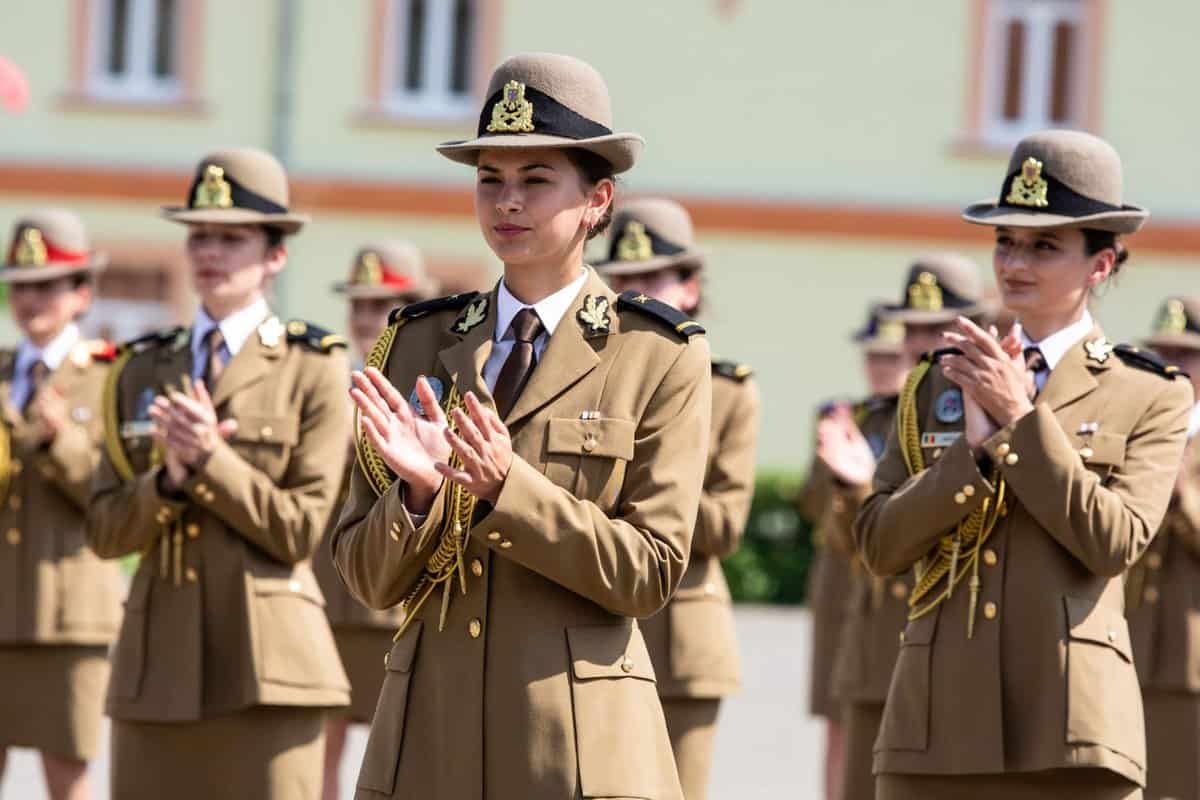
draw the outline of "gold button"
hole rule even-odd
[[[204,483],[198,483],[195,487],[196,493],[201,496],[208,492],[208,486]]]
[[[936,460],[942,456],[943,452],[941,448],[935,448],[931,453],[931,459]]]
[[[962,491],[965,496],[969,498],[974,496],[976,492],[975,488],[972,484],[968,484],[963,487]]]
[[[390,659],[390,650],[384,653],[383,661],[385,668],[388,666]]]
[[[954,494],[954,502],[957,504],[962,505],[966,503],[967,498],[965,494],[961,491]]]
[[[476,639],[481,635],[482,629],[481,621],[477,619],[472,619],[468,625],[468,632],[471,638]]]
[[[1015,466],[1019,461],[1019,457],[1017,453],[1009,453],[1005,458],[1005,464],[1009,466]]]
[[[23,468],[23,463],[18,459],[13,459],[11,463],[11,471],[14,475],[16,474],[20,474]]]
[[[488,540],[494,542],[498,541],[503,537],[500,533],[496,531],[491,531],[487,536]]]
[[[621,668],[623,672],[627,673],[631,673],[634,667],[634,662],[629,656],[625,656],[621,664]]]
[[[302,584],[297,580],[290,580],[288,586],[289,590],[294,593],[299,593],[302,588]]]
[[[1150,552],[1145,557],[1147,567],[1156,570],[1162,567],[1162,556],[1156,552]]]
[[[1094,450],[1090,447],[1085,446],[1079,450],[1081,456],[1084,460],[1091,459],[1094,455]]]
[[[984,550],[983,555],[984,563],[988,566],[995,566],[998,562],[998,557],[995,551],[989,548]]]
[[[594,437],[589,437],[585,439],[582,446],[584,451],[589,453],[594,451],[598,443]]]
[[[1115,643],[1117,639],[1117,633],[1111,629],[1107,631],[1107,638],[1110,643]]]
[[[186,581],[194,583],[198,581],[198,575],[195,569],[191,567],[188,567],[185,572]]]
[[[14,510],[19,510],[22,505],[22,497],[18,495],[12,495],[9,499],[9,506]]]
[[[474,576],[481,577],[485,571],[482,562],[478,559],[473,559],[471,563],[471,571]]]
[[[988,601],[984,606],[984,617],[990,620],[995,618],[998,612],[998,608],[994,602]]]
[[[188,537],[192,539],[198,538],[200,534],[200,529],[198,524],[194,523],[188,523],[185,528],[185,531]]]
[[[503,549],[510,549],[514,544],[509,540],[503,540],[499,546]]]
[[[1004,457],[1009,453],[1011,448],[1009,444],[1006,442],[998,445],[996,449],[997,456]]]
[[[204,498],[206,502],[212,503],[215,499],[215,494],[210,490],[206,492],[206,493]]]
[[[1157,604],[1159,597],[1159,591],[1157,587],[1152,586],[1145,588],[1143,595],[1144,601],[1150,604]]]
[[[6,534],[6,539],[9,544],[15,546],[21,543],[21,533],[19,529],[15,528],[9,528]]]
[[[706,582],[703,587],[704,594],[708,596],[712,596],[716,594],[717,589],[715,584],[711,582]]]
[[[891,590],[892,595],[897,599],[904,599],[908,594],[908,588],[902,581],[896,581],[892,583]]]
[[[263,426],[260,431],[260,436],[263,438],[270,438],[273,434],[273,428],[270,426]]]
[[[902,631],[899,634],[899,640],[902,645],[905,641],[905,633],[906,632]]]

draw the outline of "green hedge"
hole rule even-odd
[[[793,473],[766,471],[757,476],[751,511],[742,545],[736,554],[722,562],[735,602],[795,605],[804,603],[813,550],[811,524],[797,512],[795,498],[802,483],[801,475]]]

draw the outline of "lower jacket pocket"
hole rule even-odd
[[[259,641],[260,674],[263,680],[278,684],[300,687],[348,688],[337,652],[336,645],[324,611],[324,600],[311,572],[297,570],[292,577],[253,578],[254,603]]]
[[[932,653],[932,646],[941,609],[938,607],[925,615],[909,622],[904,631],[900,651],[893,674],[875,750],[925,751],[928,747],[930,720]]]
[[[386,659],[386,671],[357,783],[357,788],[391,795],[394,790],[403,741],[412,667],[423,625],[422,620],[414,620],[402,636],[393,646]]]
[[[740,672],[732,609],[723,596],[715,594],[690,594],[686,596],[677,593],[667,608],[670,628],[670,676],[677,681],[708,681],[734,683],[738,681]]]
[[[58,563],[59,617],[59,627],[63,632],[98,636],[112,633],[118,629],[121,619],[120,604],[121,586],[115,563],[102,561],[91,556],[66,558]]]

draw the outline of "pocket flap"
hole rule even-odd
[[[285,417],[280,416],[256,415],[240,414],[238,418],[238,428],[234,436],[235,441],[258,443],[264,443],[292,446],[298,444],[299,432],[299,418],[292,416]]]
[[[937,608],[923,616],[909,622],[902,633],[902,646],[931,646],[936,631],[937,621],[940,614],[940,608]]]
[[[393,645],[386,658],[386,670],[393,672],[406,673],[410,672],[423,626],[422,620],[417,619],[412,621],[404,633]]]
[[[291,576],[277,577],[253,577],[253,588],[255,595],[260,597],[286,595],[294,596],[306,599],[320,606],[325,606],[324,598],[314,577],[309,573],[298,571]]]
[[[1079,436],[1079,449],[1082,454],[1085,447],[1091,450],[1083,459],[1086,464],[1093,465],[1103,465],[1115,467],[1121,467],[1124,463],[1127,439],[1125,435],[1114,433],[1098,432],[1090,436]]]
[[[632,460],[634,453],[634,423],[627,420],[612,418],[589,420],[562,418],[551,418],[548,423],[547,452],[551,454],[575,454]]]
[[[1070,640],[1087,642],[1107,646],[1119,653],[1127,661],[1132,662],[1131,642],[1127,624],[1122,614],[1097,604],[1096,601],[1085,598],[1064,596]]]
[[[596,625],[571,627],[566,630],[575,678],[582,680],[605,678],[637,678],[654,682],[655,675],[644,641],[637,629],[627,625]]]

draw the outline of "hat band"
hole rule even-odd
[[[940,292],[941,303],[939,308],[927,308],[914,304],[915,299],[912,292],[906,291],[905,302],[897,308],[904,311],[937,311],[947,309],[965,309],[976,305],[977,301],[971,300],[960,295],[939,282],[937,285]],[[913,283],[909,287],[917,284]]]
[[[612,135],[611,129],[581,115],[533,87],[525,86],[523,99],[532,105],[532,129],[531,133],[554,136],[575,140],[580,140]],[[511,130],[491,132],[487,129],[492,120],[494,106],[503,100],[505,93],[503,89],[496,92],[484,103],[477,130],[478,139],[500,135],[511,135]]]
[[[1045,197],[1047,205],[1036,207],[1009,202],[1008,198],[1014,181],[1022,180],[1022,170],[1018,170],[1008,175],[1000,191],[998,207],[1072,217],[1083,217],[1103,213],[1118,212],[1126,209],[1078,193],[1051,175],[1041,172],[1040,179],[1045,181],[1046,186]]]
[[[687,248],[676,244],[658,234],[654,229],[634,220],[629,220],[624,223],[623,234],[618,237],[612,237],[608,257],[610,262],[635,262],[661,256],[674,256],[685,252]]]
[[[187,205],[188,209],[232,208],[250,210],[268,214],[288,214],[287,208],[245,187],[226,173],[222,175],[221,180],[228,188],[228,202],[196,206],[196,199],[198,195],[197,189],[205,181],[206,175],[205,171],[200,169],[189,189]]]
[[[77,251],[60,248],[42,238],[38,252],[30,259],[22,259],[19,254],[21,244],[19,239],[10,249],[6,267],[24,269],[35,268],[53,265],[81,266],[90,262],[91,254],[87,251]]]

